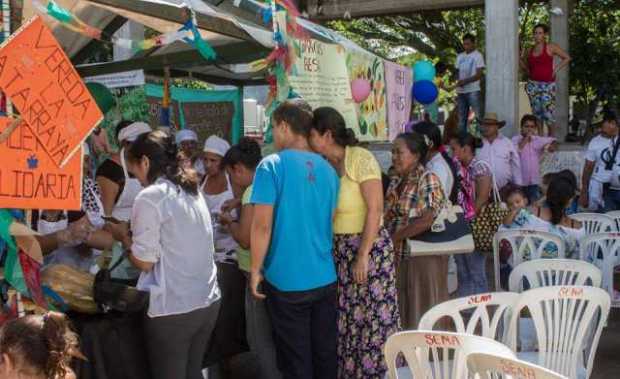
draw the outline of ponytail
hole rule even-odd
[[[549,207],[551,214],[551,223],[554,225],[559,225],[565,215],[566,209],[570,201],[575,196],[575,188],[571,181],[561,176],[555,176],[551,181],[548,188],[546,201]]]
[[[173,137],[172,137],[161,131],[154,131],[149,133],[140,135],[132,144],[129,150],[129,159],[137,163],[144,155],[150,160],[150,166],[147,175],[147,179],[151,184],[160,177],[164,177],[180,187],[186,192],[193,195],[198,193],[199,180],[198,175],[194,169],[182,167],[179,163],[178,154],[178,149]]]

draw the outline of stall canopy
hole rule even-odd
[[[196,13],[197,25],[202,36],[215,49],[218,58],[213,62],[205,61],[194,48],[182,42],[137,53],[132,59],[120,61],[90,64],[80,64],[93,52],[88,48],[94,43],[89,37],[67,29],[52,20],[46,20],[83,77],[141,69],[150,74],[161,75],[165,66],[172,68],[172,77],[189,76],[216,84],[247,85],[264,83],[265,72],[251,72],[247,64],[268,55],[273,47],[271,23],[265,24],[259,8],[266,6],[254,0],[231,1],[207,0],[55,0],[59,5],[69,10],[87,24],[111,34],[120,28],[126,20],[132,20],[161,33],[165,33],[180,29],[183,23],[182,6],[190,5]],[[362,49],[329,29],[300,18],[299,22],[315,39],[338,43],[352,50]],[[27,20],[36,14],[31,1],[24,2],[23,19]],[[244,8],[243,4],[252,4]]]
[[[138,69],[144,69],[147,73],[158,74],[167,66],[172,68],[172,76],[192,76],[212,83],[240,85],[263,82],[264,74],[260,72],[252,74],[245,64],[266,56],[272,48],[272,34],[270,29],[226,12],[199,0],[134,0],[130,1],[116,0],[57,0],[58,4],[69,10],[88,25],[112,33],[118,29],[127,20],[132,20],[161,33],[171,32],[179,29],[183,22],[182,7],[186,4],[190,5],[196,13],[197,24],[202,37],[216,50],[217,58],[214,62],[206,61],[192,46],[181,42],[140,52],[131,59],[120,61],[91,64],[80,64],[92,41],[89,37],[66,29],[53,20],[47,20],[54,33],[76,65],[79,73],[83,76],[101,75]],[[25,2],[23,14],[24,21],[33,16],[35,12],[30,2]]]

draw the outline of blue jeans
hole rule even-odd
[[[488,287],[486,273],[486,254],[475,251],[468,254],[460,254],[454,255],[457,267],[458,283],[458,288],[457,293],[459,297],[463,297],[488,292]]]
[[[605,190],[603,195],[605,212],[615,211],[616,210],[620,210],[620,190],[614,190],[610,188]]]
[[[467,93],[458,94],[457,100],[459,123],[459,127],[458,129],[459,133],[468,133],[467,123],[470,107],[474,112],[476,117],[482,117],[481,112],[481,92],[479,91]]]

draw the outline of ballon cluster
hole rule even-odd
[[[424,105],[432,104],[438,97],[438,89],[433,81],[435,77],[436,73],[434,65],[429,60],[423,60],[415,63],[413,67],[413,72],[414,82],[412,90],[412,95],[415,100]]]

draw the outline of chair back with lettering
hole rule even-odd
[[[548,286],[569,285],[589,285],[597,287],[601,287],[602,272],[594,265],[584,261],[572,259],[561,259],[539,259],[524,262],[514,268],[510,274],[509,279],[509,291],[518,293],[522,292],[525,288],[529,289]]]
[[[496,292],[475,295],[447,301],[435,306],[424,314],[420,321],[418,329],[423,330],[435,330],[439,322],[448,318],[452,321],[456,332],[477,335],[500,341],[504,341],[507,324],[511,317],[513,307],[519,299],[519,294],[507,292]]]
[[[418,330],[416,331],[406,331],[393,334],[388,339],[384,347],[385,357],[388,369],[388,379],[399,379],[412,378],[419,379],[467,379],[466,355],[473,352],[488,352],[511,358],[515,357],[514,353],[505,345],[493,340],[478,336],[448,332]],[[404,357],[408,367],[397,368],[397,359],[401,353]]]
[[[515,267],[524,261],[543,258],[548,251],[554,251],[553,258],[564,258],[566,249],[565,244],[561,237],[555,234],[538,230],[520,229],[506,230],[500,231],[495,234],[493,243],[496,290],[501,290],[500,286],[499,269],[499,253],[501,244],[505,241],[510,247],[512,254],[510,260],[511,266]]]
[[[554,379],[569,379],[564,376],[540,366],[520,360],[506,357],[498,356],[494,354],[477,352],[468,355],[467,358],[468,371],[471,378],[482,379]]]
[[[620,209],[619,211],[615,211],[607,212],[606,215],[612,219],[614,220],[614,222],[615,230],[612,231],[620,231]]]
[[[570,215],[568,217],[574,220],[582,223],[587,235],[615,231],[615,222],[613,218],[605,214],[583,212]]]
[[[620,307],[620,301],[615,294],[614,285],[614,271],[616,266],[620,265],[620,233],[615,232],[613,233],[600,233],[586,236],[580,243],[580,259],[591,263],[600,269],[602,273],[602,283],[601,287],[607,291],[611,297],[613,306]]]
[[[610,297],[603,289],[590,286],[551,286],[532,289],[524,292],[516,306],[510,323],[507,342],[510,347],[516,352],[519,358],[537,364],[571,378],[581,378],[588,379],[592,370],[594,358],[602,330],[608,317],[610,309]],[[535,328],[538,350],[534,352],[517,352],[517,343],[519,331],[519,316],[523,310],[529,311]]]

